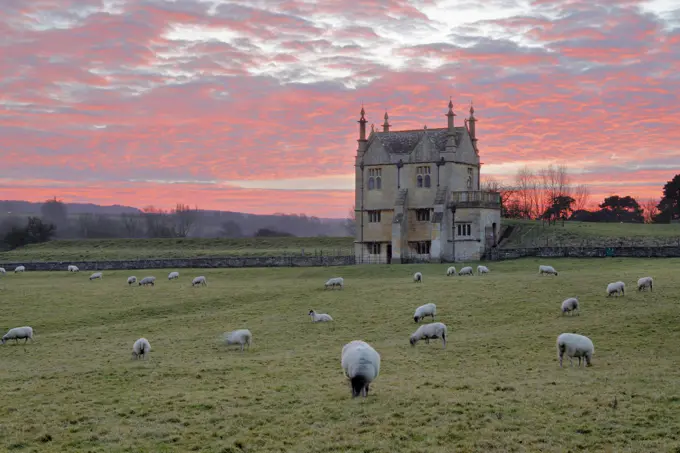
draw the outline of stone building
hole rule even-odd
[[[470,116],[464,120],[464,126],[454,126],[453,104],[449,101],[448,127],[429,129],[392,131],[387,112],[381,131],[373,130],[367,138],[365,111],[361,109],[358,146],[355,167],[355,200],[356,222],[355,253],[357,263],[384,262],[400,263],[416,259],[427,259],[433,262],[471,260],[479,259],[485,251],[496,245],[500,228],[500,193],[480,191],[480,162],[474,108],[470,106]]]

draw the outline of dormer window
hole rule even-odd
[[[431,166],[420,166],[416,168],[416,187],[421,188],[431,188]]]

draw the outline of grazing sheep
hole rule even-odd
[[[179,272],[173,271],[175,272],[171,272],[168,276],[168,280],[177,279],[179,278]]]
[[[141,281],[138,282],[139,286],[146,286],[148,285],[155,286],[155,279],[157,279],[153,276],[146,276],[148,277],[144,277]]]
[[[369,390],[369,385],[377,378],[380,368],[380,356],[374,348],[364,341],[354,340],[344,346],[341,355],[341,363],[345,376],[349,378],[352,391],[352,397],[362,396],[367,397]]]
[[[448,268],[446,274],[448,276],[456,275],[456,268],[453,266],[452,266]]]
[[[421,320],[426,316],[431,316],[433,321],[435,317],[436,313],[436,305],[433,303],[429,303],[418,307],[415,311],[413,318],[416,323],[417,323]]]
[[[413,347],[420,340],[424,340],[428,345],[430,339],[434,339],[441,338],[443,343],[443,347],[446,348],[447,326],[440,322],[421,325],[410,337],[410,343]]]
[[[623,296],[625,295],[625,283],[621,281],[619,281],[608,284],[607,289],[607,297],[608,297],[615,293],[616,293],[617,297],[619,294]]]
[[[24,326],[22,327],[11,328],[2,338],[1,342],[3,345],[9,340],[14,339],[17,344],[19,339],[25,339],[25,343],[30,339],[33,343],[33,331],[32,327],[28,326]]]
[[[414,282],[418,282],[422,283],[423,279],[422,274],[421,272],[416,272],[413,277]]]
[[[147,354],[149,353],[151,348],[149,343],[147,339],[143,338],[138,338],[133,345],[132,357],[135,359],[146,358]]]
[[[557,276],[558,272],[551,266],[545,265],[539,265],[539,275],[547,274],[551,274]]]
[[[564,300],[561,306],[562,314],[569,312],[573,315],[574,311],[577,310],[579,311],[579,317],[580,315],[580,309],[579,302],[577,297],[574,297]]]
[[[224,341],[227,346],[232,345],[239,345],[242,353],[246,344],[250,347],[252,340],[252,336],[251,332],[247,329],[241,329],[230,332],[226,332],[224,335]]]
[[[587,337],[582,335],[571,333],[563,333],[557,337],[557,350],[560,367],[562,367],[563,357],[565,353],[570,359],[571,366],[573,366],[573,358],[577,357],[579,362],[577,366],[581,367],[581,360],[583,357],[585,366],[592,366],[591,360],[594,353],[594,346],[592,341]]]
[[[466,266],[461,269],[458,274],[459,276],[468,275],[473,275],[473,268],[469,266]]]
[[[137,282],[137,277],[135,276],[129,276],[127,280],[128,285],[131,285]]]
[[[308,314],[311,316],[313,322],[326,322],[333,321],[333,319],[330,315],[326,314],[317,314],[314,310],[310,310]]]
[[[89,278],[90,282],[91,281],[95,279],[103,279],[103,276],[102,272],[94,272]]]
[[[0,274],[4,274],[2,275],[6,274],[6,270],[2,267],[0,267]]]
[[[200,276],[195,278],[194,278],[192,282],[192,287],[195,286],[200,285],[207,286],[207,282],[205,276]]]
[[[479,265],[477,268],[477,275],[489,273],[490,272],[487,266]]]
[[[344,279],[341,277],[336,277],[334,278],[330,278],[324,285],[324,289],[326,289],[330,287],[332,289],[336,287],[334,286],[339,286],[340,289],[343,289],[344,285]]]
[[[651,292],[652,290],[653,292],[653,281],[652,277],[643,277],[639,279],[637,283],[638,287],[638,291],[640,291],[645,290],[648,286]]]
[[[21,265],[15,268],[14,273],[18,273],[26,271],[25,270],[25,266]]]
[[[79,272],[79,268],[77,266],[73,265],[69,265],[67,269],[69,271],[67,272],[72,272],[76,273]]]

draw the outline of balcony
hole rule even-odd
[[[453,191],[451,194],[451,200],[449,208],[477,208],[500,209],[501,205],[500,192],[476,191]]]

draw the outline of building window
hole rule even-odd
[[[416,168],[416,184],[419,189],[423,187],[427,188],[431,187],[431,166],[420,166]]]
[[[371,243],[367,245],[369,253],[375,255],[380,255],[381,253],[381,244],[379,243]]]
[[[381,190],[382,183],[381,171],[383,170],[380,168],[373,168],[368,170],[368,177],[369,175],[368,184],[368,190]]]
[[[468,167],[467,170],[468,176],[467,174],[467,178],[466,185],[467,183],[467,188],[470,189],[472,188],[473,171],[472,167]]]
[[[381,221],[381,211],[368,211],[368,217],[369,223],[380,223]]]
[[[430,253],[431,241],[423,241],[419,242],[414,242],[410,243],[411,248],[415,251],[416,254],[427,255],[431,254]]]
[[[471,237],[472,235],[472,231],[471,224],[469,223],[459,223],[457,224],[456,225],[456,232],[458,237]]]
[[[416,215],[417,221],[421,222],[425,222],[430,221],[430,214],[432,212],[428,209],[417,209],[416,211]]]

